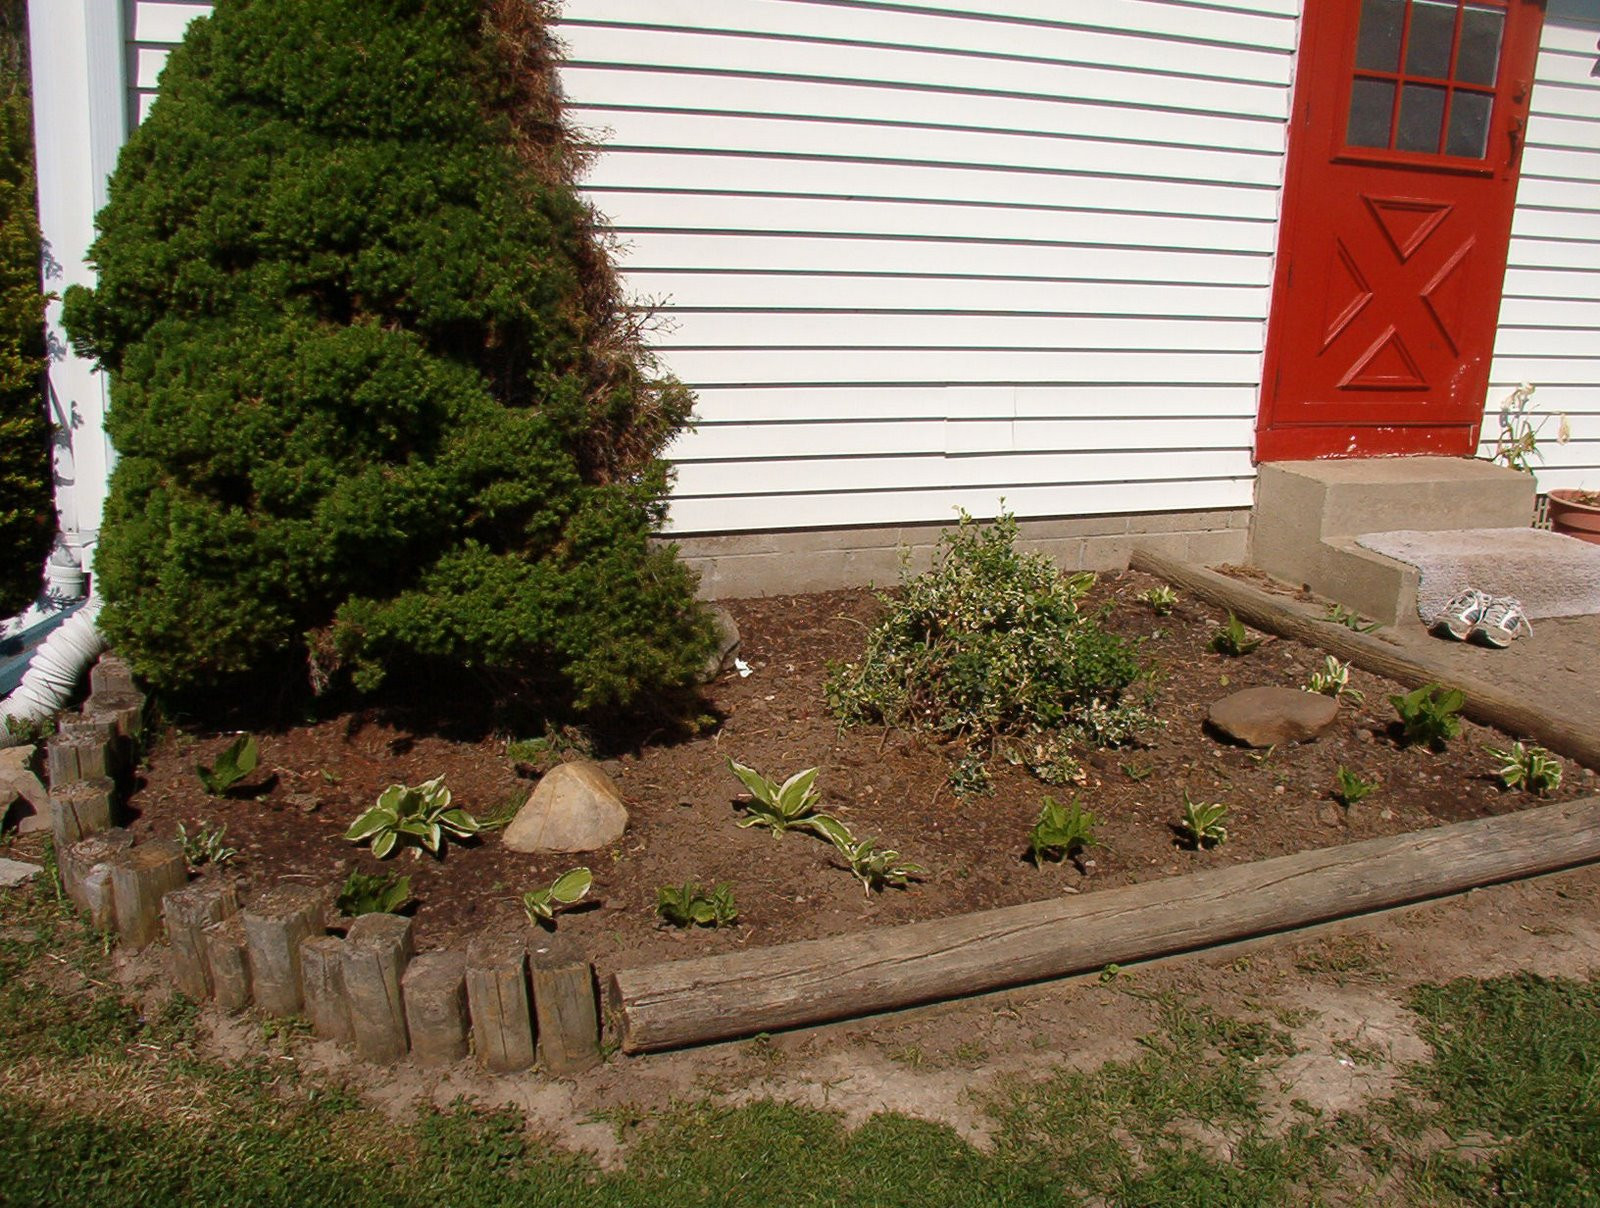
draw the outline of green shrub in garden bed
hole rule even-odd
[[[668,472],[659,455],[690,414],[688,391],[655,371],[571,175],[581,159],[561,118],[544,6],[503,0],[222,0],[170,57],[156,106],[123,151],[93,249],[99,285],[68,292],[67,323],[76,346],[115,375],[109,429],[119,453],[98,559],[108,634],[141,675],[163,690],[217,688],[246,673],[306,671],[317,688],[345,674],[370,691],[399,666],[486,667],[533,683],[550,702],[599,711],[690,680],[713,642],[709,620],[675,551],[649,541],[662,522]]]
[[[1017,551],[1015,517],[1003,513],[992,526],[981,526],[963,512],[958,526],[942,534],[934,567],[922,574],[903,573],[899,591],[880,595],[888,615],[870,632],[861,661],[832,668],[826,689],[831,708],[844,724],[882,724],[930,732],[987,754],[1002,754],[1023,764],[1048,783],[1075,779],[1080,771],[1073,747],[1113,745],[1127,740],[1154,722],[1133,686],[1146,674],[1136,644],[1105,629],[1103,612],[1083,606],[1094,575],[1063,575],[1045,555]]]

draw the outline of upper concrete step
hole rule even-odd
[[[1416,580],[1414,569],[1355,547],[1352,538],[1367,533],[1400,530],[1431,531],[1526,526],[1533,518],[1535,486],[1532,476],[1479,460],[1426,457],[1266,463],[1259,467],[1251,532],[1251,564],[1287,582],[1306,584],[1314,591],[1389,624],[1415,612]]]

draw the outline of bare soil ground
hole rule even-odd
[[[853,591],[725,602],[740,624],[748,676],[728,673],[707,689],[707,713],[717,720],[698,737],[595,752],[617,779],[632,815],[628,834],[614,849],[581,857],[596,873],[591,905],[560,917],[560,940],[594,960],[601,972],[675,958],[832,935],[1098,889],[1523,808],[1539,799],[1499,789],[1485,746],[1507,746],[1508,737],[1468,722],[1443,754],[1402,746],[1392,735],[1389,696],[1405,686],[1355,670],[1350,678],[1366,701],[1345,706],[1333,731],[1314,743],[1262,752],[1234,746],[1208,731],[1203,721],[1210,702],[1240,688],[1261,685],[1301,686],[1324,658],[1318,649],[1270,637],[1248,657],[1227,659],[1207,646],[1224,613],[1188,598],[1163,618],[1136,599],[1157,580],[1131,573],[1101,578],[1092,598],[1113,605],[1109,627],[1138,638],[1156,671],[1157,711],[1164,724],[1137,746],[1086,754],[1084,784],[1051,790],[1020,768],[996,765],[991,793],[963,798],[950,789],[951,751],[916,735],[879,729],[838,730],[821,689],[829,662],[854,659],[881,606],[870,592]],[[225,871],[253,890],[285,877],[337,880],[351,867],[411,876],[420,949],[450,946],[483,927],[523,927],[519,895],[581,861],[511,854],[494,835],[448,848],[443,860],[402,855],[380,863],[341,835],[387,784],[444,776],[457,802],[482,815],[525,797],[533,786],[506,755],[507,733],[441,734],[439,701],[388,705],[260,734],[262,768],[228,800],[206,797],[192,768],[210,763],[232,736],[167,729],[150,755],[130,802],[140,837],[223,824],[242,857]],[[867,898],[831,847],[807,836],[737,828],[739,784],[725,767],[729,756],[777,778],[818,765],[824,808],[930,870],[919,882]],[[1082,861],[1035,867],[1026,861],[1027,835],[1046,794],[1077,797],[1097,817],[1099,845]],[[657,887],[691,880],[732,884],[741,914],[736,927],[685,933],[659,925],[654,912]],[[1227,843],[1208,851],[1188,851],[1176,836],[1185,794],[1230,805]],[[1340,765],[1379,785],[1371,797],[1347,809],[1331,794]],[[1595,792],[1595,773],[1569,765],[1559,799]]]

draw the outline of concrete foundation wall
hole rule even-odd
[[[902,550],[908,550],[914,570],[929,566],[945,523],[688,536],[676,539],[684,561],[701,574],[701,596],[712,599],[806,592],[867,585],[890,586],[898,581]],[[1248,508],[1148,514],[1112,515],[1019,521],[1019,548],[1046,553],[1065,570],[1124,570],[1135,542],[1188,561],[1210,565],[1245,561],[1250,519]]]

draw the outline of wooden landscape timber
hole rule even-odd
[[[1600,861],[1600,798],[1593,797],[1509,814],[1066,898],[884,929],[867,936],[829,938],[617,972],[607,990],[622,1050],[633,1054],[848,1018],[1145,960],[1439,897],[1467,889]]]
[[[221,879],[211,879],[169,892],[164,899],[163,910],[170,949],[170,966],[175,986],[196,1002],[203,1002],[213,995],[204,940],[204,929],[235,914],[238,908],[237,892],[233,882]]]
[[[1432,681],[1462,690],[1466,697],[1462,712],[1471,719],[1538,742],[1589,767],[1600,769],[1600,728],[1595,718],[1537,709],[1489,681],[1417,660],[1376,636],[1356,632],[1287,606],[1283,600],[1211,569],[1181,562],[1143,547],[1135,547],[1130,559],[1131,568],[1158,576],[1177,587],[1232,611],[1245,624],[1314,646],[1366,670],[1416,686]]]
[[[185,887],[188,875],[187,865],[180,845],[174,841],[157,839],[128,848],[108,860],[117,933],[120,942],[130,948],[143,948],[160,936],[164,899],[168,894]]]

